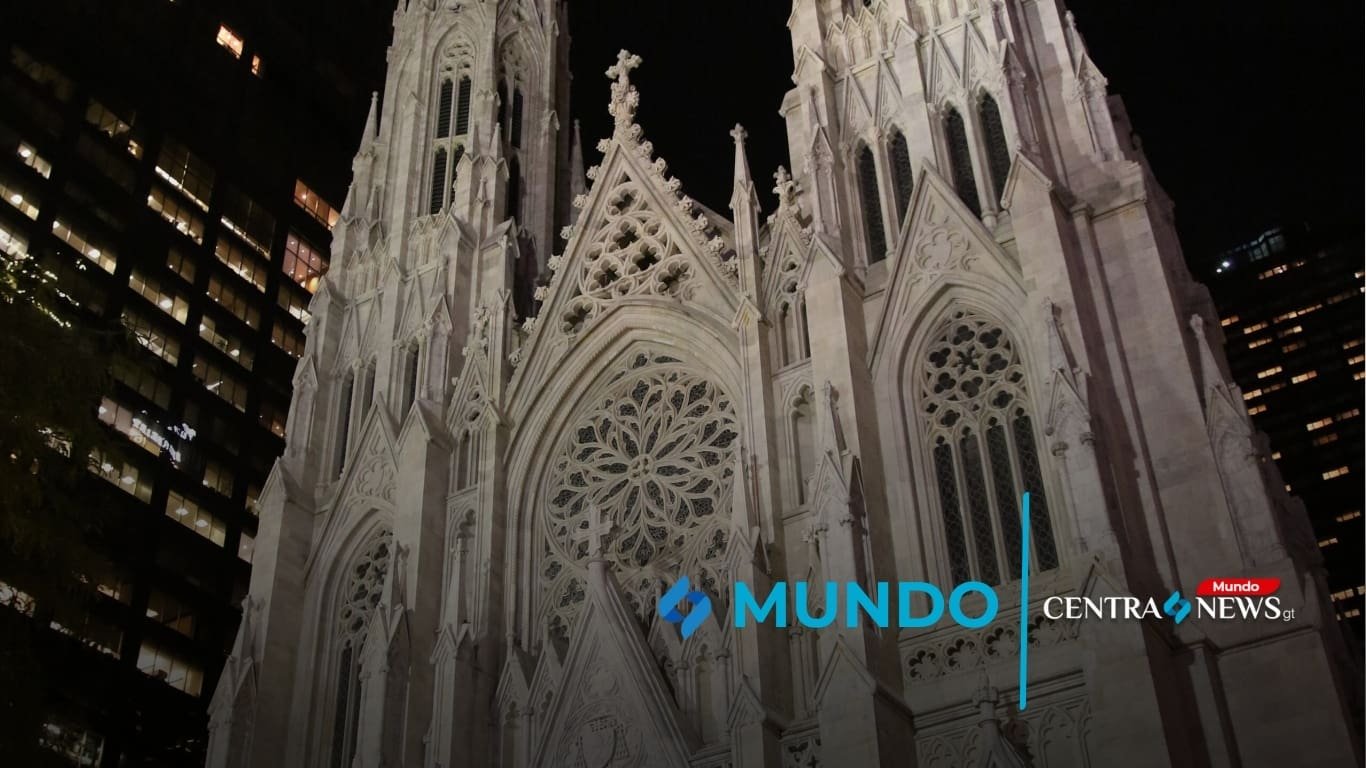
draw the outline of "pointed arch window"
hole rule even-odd
[[[793,455],[791,464],[796,471],[794,495],[798,505],[807,503],[807,481],[815,473],[816,465],[815,432],[815,399],[810,386],[804,386],[791,404],[790,419],[790,437]]]
[[[501,126],[507,131],[507,116],[509,104],[509,99],[507,86],[505,82],[500,82],[498,88],[498,99],[497,122]]]
[[[981,216],[981,206],[977,191],[970,150],[963,119],[955,108],[949,106],[945,112],[944,123],[945,138],[949,156],[951,174],[955,190],[962,201],[976,216]]]
[[[997,102],[989,93],[983,93],[979,103],[979,122],[982,127],[987,153],[987,164],[993,188],[992,194],[998,202],[1003,193],[1010,168],[1011,160],[1005,131]]]
[[[1037,449],[1025,374],[1012,337],[999,323],[968,310],[957,310],[939,325],[915,375],[919,413],[940,511],[950,575],[955,582],[978,580],[995,585],[1020,573],[1020,501],[1023,491],[1031,494],[1032,567],[1042,572],[1058,567],[1058,557]]]
[[[522,182],[520,170],[520,164],[517,157],[513,156],[509,158],[507,163],[509,178],[506,190],[508,217],[521,219],[521,208]]]
[[[355,381],[353,372],[348,371],[342,382],[337,402],[337,430],[335,442],[336,450],[334,461],[335,474],[340,475],[344,468],[350,436],[351,414],[354,392]]]
[[[522,144],[523,117],[524,104],[522,90],[518,87],[514,86],[511,109],[511,119],[509,131],[511,147],[520,148]]]
[[[360,413],[362,420],[367,416],[374,399],[376,379],[376,365],[373,360],[366,365],[364,372],[363,381],[362,398],[360,402]]]
[[[892,165],[893,184],[898,214],[902,216],[906,215],[913,191],[913,173],[908,144],[903,134],[898,130],[893,130],[889,144],[889,149]]]
[[[445,138],[449,136],[451,123],[451,109],[453,101],[453,82],[449,79],[443,79],[440,88],[438,100],[437,113],[436,138]]]
[[[463,143],[470,128],[470,104],[472,93],[471,79],[468,74],[463,74],[456,80],[449,73],[441,82],[437,96],[436,119],[431,165],[431,174],[428,191],[428,214],[437,214],[451,203],[456,164],[463,153]]]
[[[413,406],[417,397],[420,356],[420,346],[415,340],[405,348],[404,353],[403,379],[404,397],[402,404],[402,415],[406,417]]]
[[[375,538],[352,562],[349,568],[342,572],[344,589],[339,593],[339,605],[337,610],[335,666],[336,673],[330,765],[334,768],[348,768],[355,760],[361,700],[360,657],[368,633],[370,616],[380,600],[384,582],[389,570],[392,546],[392,536],[386,531]]]
[[[868,264],[879,262],[886,258],[887,243],[879,193],[876,165],[872,149],[865,145],[858,152],[857,163],[858,181],[866,236],[869,250],[867,256]]]
[[[469,132],[471,97],[472,93],[472,84],[469,76],[461,76],[459,83],[459,93],[456,103],[455,123],[456,127],[455,134],[463,136]]]
[[[441,147],[436,150],[433,162],[430,186],[429,209],[430,214],[437,214],[445,207],[447,167],[447,153],[445,148]]]

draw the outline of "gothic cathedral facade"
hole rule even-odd
[[[1287,493],[1228,373],[1219,322],[1205,289],[1188,276],[1166,199],[1062,0],[795,0],[790,18],[795,84],[782,101],[792,170],[776,169],[777,210],[762,214],[738,125],[730,211],[721,214],[688,197],[636,122],[635,55],[607,63],[614,130],[590,169],[568,111],[567,3],[563,0],[405,0],[396,12],[386,88],[370,109],[326,277],[316,294],[289,418],[287,447],[261,497],[255,566],[236,644],[212,699],[209,766],[571,768],[1357,766],[1355,667],[1336,628],[1304,510]],[[986,582],[1000,593],[1000,619],[985,628],[731,628],[720,609],[687,639],[655,610],[660,592],[683,576],[723,608],[734,582]],[[1278,576],[1294,622],[1049,620],[1040,607],[1044,595],[1163,597],[1209,577]],[[1021,492],[1031,492],[1031,603],[1021,606]],[[1030,655],[1029,707],[1014,707],[1020,647]]]

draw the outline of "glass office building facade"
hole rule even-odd
[[[136,341],[114,361],[114,385],[98,405],[99,418],[131,446],[120,459],[92,463],[91,480],[103,488],[108,508],[90,511],[119,521],[104,547],[99,572],[89,578],[92,600],[81,616],[56,615],[45,607],[38,587],[8,581],[0,563],[0,602],[7,620],[38,621],[53,637],[46,651],[67,679],[53,694],[42,737],[53,750],[76,765],[181,765],[202,759],[206,704],[236,630],[250,571],[257,523],[253,505],[282,446],[295,361],[302,352],[310,298],[328,264],[328,250],[371,90],[382,76],[383,36],[349,60],[305,34],[310,22],[264,6],[182,1],[123,4],[60,2],[0,11],[0,250],[6,259],[32,259],[79,310],[122,322]],[[360,8],[385,21],[391,9]],[[249,28],[227,13],[256,20]]]

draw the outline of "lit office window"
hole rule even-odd
[[[189,198],[202,210],[207,212],[215,177],[214,170],[204,161],[195,155],[186,147],[167,136],[158,155],[155,170],[158,176]]]
[[[1282,366],[1275,366],[1271,368],[1263,370],[1257,373],[1257,379],[1263,379],[1275,375],[1283,371]]]
[[[11,231],[4,226],[0,224],[0,253],[19,258],[23,258],[27,256],[27,252],[28,244],[27,240],[15,232]]]
[[[248,370],[251,370],[254,364],[254,354],[247,342],[238,337],[229,330],[222,328],[210,315],[206,314],[201,319],[199,330],[200,337],[208,341],[217,349],[221,351]]]
[[[1326,472],[1322,473],[1322,479],[1327,480],[1335,479],[1349,474],[1350,470],[1348,466],[1342,466]]]
[[[254,329],[258,328],[260,319],[259,311],[241,294],[216,277],[210,277],[207,293],[213,300]]]
[[[38,217],[38,208],[35,203],[35,198],[30,194],[25,194],[23,190],[13,183],[8,183],[0,178],[0,197],[32,221]]]
[[[225,25],[220,25],[217,33],[216,40],[218,44],[232,53],[235,58],[239,58],[243,55],[244,43],[243,39]]]
[[[295,203],[305,210],[316,220],[331,230],[339,220],[339,212],[301,180],[296,180],[296,186],[294,196]]]
[[[136,465],[125,462],[115,463],[116,459],[104,457],[100,452],[96,451],[91,454],[90,470],[98,476],[144,503],[150,503],[152,495],[152,481],[149,472],[146,477]]]
[[[73,723],[61,718],[49,718],[43,725],[38,739],[41,746],[61,757],[65,763],[83,768],[93,768],[102,764],[104,743],[103,737],[95,731],[80,727]]]
[[[287,412],[264,400],[260,406],[258,418],[260,424],[282,439],[286,437],[286,430]]]
[[[146,614],[147,618],[151,619],[187,637],[193,637],[195,626],[195,618],[190,607],[179,600],[159,590],[154,590],[150,594]]]
[[[133,136],[134,113],[129,113],[125,116],[121,116],[102,103],[93,99],[89,101],[84,120],[98,131],[121,145],[135,158],[142,158],[143,147]]]
[[[184,324],[187,318],[189,305],[185,300],[172,292],[165,290],[157,280],[144,276],[136,270],[130,273],[129,284],[133,290],[155,305],[178,322]]]
[[[16,154],[22,163],[35,171],[45,179],[50,178],[52,167],[51,163],[39,155],[38,151],[32,145],[22,142],[17,147]]]
[[[220,236],[215,244],[214,255],[235,273],[251,284],[259,291],[265,291],[268,266],[251,250],[227,237]]]
[[[216,544],[223,547],[226,537],[226,528],[223,522],[196,502],[172,490],[168,495],[166,510],[167,516]]]
[[[263,76],[263,63],[261,57],[258,55],[253,55],[251,61],[251,70],[252,74],[259,78]]]
[[[180,352],[180,344],[172,335],[162,332],[149,320],[133,310],[125,309],[122,314],[122,321],[124,325],[133,335],[139,344],[172,365],[177,365]]]
[[[201,693],[203,681],[203,672],[198,666],[166,649],[145,640],[140,647],[138,663],[139,671],[172,687],[196,697]]]
[[[243,193],[229,185],[223,192],[223,214],[221,218],[222,224],[256,250],[268,258],[275,227],[275,220],[272,214]]]
[[[1317,371],[1308,371],[1292,377],[1292,383],[1296,384],[1311,380],[1317,377]]]
[[[172,246],[168,253],[167,265],[170,270],[178,275],[188,283],[193,284],[196,273],[193,257]]]
[[[24,615],[32,616],[36,602],[32,595],[0,580],[0,606],[15,610]]]
[[[181,201],[166,190],[158,186],[153,186],[149,191],[146,204],[180,232],[198,244],[203,243],[204,222],[192,209],[190,205]]]
[[[311,293],[315,292],[320,279],[327,269],[327,262],[319,251],[302,239],[295,233],[291,232],[286,241],[283,270],[288,276]]]
[[[277,304],[292,316],[307,324],[312,317],[307,308],[308,301],[298,296],[289,290],[282,288],[279,293]]]
[[[116,256],[105,249],[97,247],[81,235],[72,230],[66,223],[60,220],[54,219],[52,223],[52,231],[54,235],[74,248],[89,260],[95,263],[105,271],[111,274],[115,271],[117,263]]]
[[[233,473],[220,463],[210,459],[206,460],[202,483],[206,487],[225,497],[231,497],[233,489],[234,479]]]
[[[1268,410],[1268,406],[1265,404],[1260,404],[1248,409],[1248,414],[1254,416],[1259,414],[1264,413]]]
[[[281,349],[293,357],[298,358],[302,356],[305,342],[302,336],[282,323],[277,322],[272,329],[272,342]]]
[[[246,385],[226,372],[216,364],[197,358],[192,367],[192,373],[204,386],[208,390],[230,404],[239,411],[246,412],[248,389]]]
[[[249,564],[253,562],[254,555],[255,537],[243,531],[241,535],[241,539],[239,544],[238,557]]]

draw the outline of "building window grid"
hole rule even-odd
[[[147,206],[157,213],[177,230],[197,244],[203,245],[204,220],[192,211],[190,206],[181,202],[158,185],[152,185],[147,198]]]
[[[156,174],[168,184],[189,199],[204,212],[207,212],[215,178],[215,172],[211,166],[175,140],[168,137],[163,141],[155,167]]]
[[[148,277],[135,270],[130,273],[129,285],[132,290],[151,302],[160,310],[183,325],[187,320],[189,308],[188,302],[175,293],[163,289],[159,281],[153,278]]]
[[[138,666],[139,671],[174,688],[196,697],[200,696],[203,683],[203,672],[198,666],[166,649],[144,640],[139,651]]]
[[[215,243],[214,254],[219,261],[259,291],[265,292],[269,266],[261,261],[257,254],[228,237],[220,236]]]
[[[0,179],[0,194],[7,203],[31,220],[36,220],[39,210],[32,200],[33,196],[24,194],[24,191],[12,182],[8,182],[4,179]]]
[[[232,54],[234,58],[240,59],[244,51],[244,40],[226,25],[220,25],[215,39],[216,43]]]
[[[180,352],[180,343],[172,336],[162,332],[155,324],[134,311],[125,309],[122,314],[122,323],[133,335],[137,342],[146,349],[172,365],[177,365]]]
[[[84,257],[97,265],[107,273],[113,274],[117,266],[117,256],[106,249],[98,248],[84,236],[72,230],[68,224],[59,219],[54,219],[52,223],[52,231],[55,236],[75,249]]]
[[[223,521],[214,515],[198,503],[176,491],[170,491],[167,498],[166,509],[166,516],[221,547],[225,545],[227,529]]]
[[[210,315],[206,314],[201,317],[199,328],[199,334],[201,338],[209,342],[212,346],[228,356],[248,371],[252,370],[254,363],[254,354],[248,342],[228,330],[220,329],[219,325]]]
[[[315,292],[321,278],[327,271],[328,263],[321,251],[311,245],[296,233],[291,232],[286,241],[283,269],[286,275],[311,294]]]
[[[195,616],[190,606],[160,590],[153,589],[149,596],[148,606],[145,612],[146,617],[186,637],[193,638],[196,624]]]
[[[300,179],[296,179],[294,198],[295,203],[309,213],[312,217],[329,230],[333,229],[339,220],[340,215],[338,211],[325,200],[310,188]]]
[[[192,373],[204,386],[208,390],[241,412],[246,412],[249,391],[247,386],[215,364],[205,360],[197,359],[192,366]]]
[[[207,295],[222,307],[254,330],[259,328],[260,314],[256,307],[242,295],[215,276],[210,278],[207,290]]]
[[[16,148],[16,154],[24,165],[32,169],[46,180],[50,178],[52,167],[51,163],[41,156],[34,145],[21,141]]]

